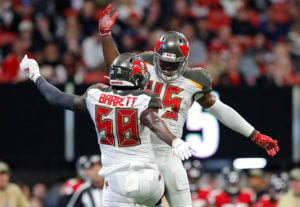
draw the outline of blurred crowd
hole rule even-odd
[[[103,189],[104,181],[103,177],[98,174],[102,166],[100,155],[92,155],[90,156],[84,155],[78,158],[74,171],[76,170],[75,177],[70,178],[62,182],[52,183],[48,186],[44,183],[47,178],[36,183],[27,184],[26,181],[19,181],[18,185],[10,181],[11,170],[8,164],[0,160],[0,207],[84,207],[93,206],[101,207],[102,189]]]
[[[26,80],[18,70],[18,64],[25,53],[37,60],[41,67],[42,75],[55,84],[63,84],[67,81],[73,81],[77,84],[89,84],[97,82],[107,82],[105,77],[103,52],[98,33],[98,15],[111,2],[114,10],[120,13],[112,32],[120,52],[134,51],[138,52],[153,50],[156,41],[160,34],[166,31],[174,30],[181,31],[189,40],[191,49],[189,59],[189,67],[205,67],[212,76],[215,85],[245,86],[264,85],[289,86],[300,83],[300,2],[291,0],[142,0],[113,0],[109,1],[101,0],[72,0],[68,1],[52,0],[0,0],[0,83],[14,83]]]
[[[288,172],[281,171],[273,172],[265,171],[262,169],[252,169],[245,171],[235,169],[230,166],[226,167],[220,172],[214,172],[205,170],[201,162],[193,159],[183,162],[188,175],[193,203],[193,207],[219,207],[232,206],[255,207],[297,207],[300,203],[300,167],[293,168]],[[29,185],[25,183],[18,185],[10,181],[10,177],[11,171],[7,163],[0,161],[0,207],[83,207],[94,206],[101,207],[102,203],[101,199],[105,183],[103,177],[97,174],[102,167],[101,159],[99,155],[83,155],[77,159],[75,168],[76,170],[76,176],[68,179],[63,182],[52,183],[47,185],[42,181]],[[163,199],[163,207],[168,207],[167,200]]]

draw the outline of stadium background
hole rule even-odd
[[[27,80],[18,70],[18,63],[26,52],[39,62],[42,75],[62,90],[72,91],[77,94],[82,94],[89,85],[98,82],[108,82],[105,78],[104,63],[98,32],[97,20],[99,13],[109,3],[113,3],[113,9],[120,13],[112,33],[121,53],[131,51],[138,52],[152,50],[156,39],[163,31],[176,30],[183,32],[190,41],[191,49],[189,63],[191,67],[204,66],[212,75],[214,82],[214,89],[224,102],[236,109],[260,131],[278,140],[281,152],[274,158],[269,158],[264,151],[242,136],[220,125],[220,140],[217,150],[212,156],[200,160],[203,164],[203,170],[214,173],[219,171],[222,167],[238,157],[261,157],[267,159],[266,170],[277,172],[289,169],[299,163],[300,155],[299,103],[300,63],[300,4],[296,1],[272,0],[259,1],[241,0],[228,1],[224,0],[205,1],[201,0],[126,0],[122,1],[46,0],[0,0],[0,95],[0,159],[10,163],[13,181],[31,185],[37,182],[42,182],[50,186],[75,175],[74,162],[80,155],[99,153],[93,125],[87,114],[74,114],[50,107],[32,83]],[[66,137],[72,138],[65,125],[74,123],[74,145],[67,144]],[[202,134],[204,129],[192,131],[185,127],[183,138],[190,133]]]

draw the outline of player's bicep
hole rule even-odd
[[[87,112],[86,103],[86,94],[85,94],[81,96],[76,96],[74,100],[74,104],[73,106],[75,111]]]
[[[212,93],[206,93],[208,94],[204,94],[201,98],[200,97],[197,101],[202,107],[206,109],[207,108],[211,107],[216,101],[216,96]]]

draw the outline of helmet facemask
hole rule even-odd
[[[184,73],[187,62],[185,58],[179,58],[174,61],[173,59],[173,61],[169,59],[164,58],[160,55],[157,53],[155,53],[155,59],[154,57],[155,63],[154,61],[156,71],[157,73],[160,77],[161,78],[166,81],[171,81],[176,79],[180,77]]]

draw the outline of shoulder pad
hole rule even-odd
[[[200,67],[196,67],[198,68],[188,68],[183,75],[184,77],[188,79],[194,84],[198,87],[201,88],[204,93],[209,93],[212,89],[212,79],[209,73],[204,69]]]
[[[143,52],[138,55],[144,60],[142,61],[146,61],[144,62],[148,63],[152,65],[154,64],[154,54],[156,54],[152,51],[145,51],[147,52]]]
[[[162,108],[161,100],[160,99],[158,95],[150,90],[146,89],[147,90],[143,90],[143,93],[151,97],[151,99],[149,103],[149,108]]]
[[[100,83],[96,83],[98,84],[94,84],[90,86],[87,90],[88,91],[91,89],[97,89],[103,91],[105,91],[106,92],[111,90],[111,87],[107,85]]]

